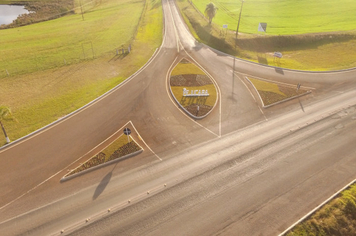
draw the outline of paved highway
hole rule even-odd
[[[145,67],[119,87],[81,111],[22,141],[0,150],[0,157],[3,163],[0,167],[0,231],[7,235],[60,235],[63,229],[63,234],[82,235],[277,235],[333,193],[355,178],[355,136],[353,131],[356,125],[355,70],[329,73],[310,73],[271,68],[236,59],[198,43],[193,39],[182,21],[173,1],[162,0],[165,22],[165,37],[161,47]],[[208,117],[200,121],[195,121],[186,116],[173,102],[167,90],[167,80],[172,69],[184,56],[198,63],[216,82],[219,90],[219,104]],[[133,136],[145,150],[143,154],[63,183],[58,182],[65,173],[93,154],[101,142],[126,126],[138,131],[143,142],[135,131]],[[267,109],[261,109],[243,82],[245,74],[257,77],[316,88],[311,95]]]

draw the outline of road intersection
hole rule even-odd
[[[76,235],[275,235],[281,232],[300,217],[355,177],[355,149],[353,144],[356,138],[352,132],[356,125],[353,119],[356,102],[355,89],[356,70],[320,73],[295,71],[265,66],[233,58],[197,42],[188,31],[173,1],[163,0],[165,24],[165,36],[162,44],[153,57],[139,72],[101,98],[72,115],[31,136],[0,151],[0,157],[3,163],[0,169],[0,231],[10,235],[58,235],[71,232]],[[167,89],[170,72],[183,57],[193,61],[214,80],[219,91],[218,104],[209,116],[202,120],[193,120],[180,110],[171,97]],[[145,151],[138,156],[63,183],[58,180],[71,168],[95,152],[98,145],[124,126],[129,126]],[[312,94],[297,101],[291,101],[263,110],[245,85],[243,78],[247,75],[292,84],[299,84],[315,88]]]

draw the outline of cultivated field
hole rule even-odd
[[[258,33],[258,26],[261,21],[267,23],[267,33],[275,35],[302,34],[309,33],[328,32],[354,30],[356,28],[355,24],[356,20],[356,2],[353,0],[344,0],[340,1],[328,0],[282,0],[271,0],[267,1],[255,0],[245,0],[243,6],[239,31],[245,33]],[[222,27],[223,24],[228,24],[228,29],[232,30],[236,30],[238,20],[241,6],[241,1],[231,0],[214,0],[213,3],[219,8],[213,22]],[[204,12],[205,8],[209,1],[203,0],[193,0],[193,2],[201,12]]]

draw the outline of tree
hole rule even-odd
[[[206,5],[205,13],[206,15],[209,19],[209,24],[213,23],[212,22],[212,19],[215,17],[216,13],[216,11],[219,9],[213,4],[215,3],[210,2],[210,3]]]
[[[0,106],[0,123],[1,127],[6,139],[6,142],[9,143],[10,141],[9,137],[8,137],[3,124],[3,121],[13,120],[14,119],[11,112],[10,108],[9,108],[5,106]]]

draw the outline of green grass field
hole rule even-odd
[[[0,78],[4,78],[8,75],[15,75],[33,72],[80,62],[81,60],[90,59],[101,56],[107,53],[113,54],[116,48],[121,48],[122,44],[126,47],[131,43],[136,31],[137,27],[145,2],[141,1],[119,0],[121,1],[104,1],[95,9],[84,14],[85,21],[80,14],[74,14],[54,20],[42,22],[24,27],[9,29],[0,31],[1,44],[0,51]]]
[[[356,20],[356,2],[353,0],[344,0],[340,1],[328,0],[251,0],[245,0],[243,6],[239,31],[245,33],[253,34],[258,33],[258,26],[261,21],[267,23],[267,33],[274,35],[303,34],[307,33],[328,32],[353,30],[356,28],[355,24]],[[241,6],[241,1],[231,0],[214,0],[213,3],[219,8],[213,22],[221,27],[227,23],[230,30],[236,30]],[[205,0],[192,0],[201,12],[204,12],[206,5],[211,1]]]
[[[356,50],[356,31],[351,28],[349,21],[337,29],[341,32],[302,34],[283,35],[274,35],[257,33],[258,21],[251,32],[256,34],[239,34],[237,42],[235,37],[236,27],[236,22],[230,30],[222,30],[222,23],[218,23],[219,17],[226,18],[232,17],[226,11],[219,9],[212,25],[208,25],[208,20],[203,17],[187,0],[179,0],[177,3],[190,30],[197,40],[221,51],[238,57],[263,64],[285,68],[316,71],[337,70],[356,67],[356,53],[352,53]],[[273,53],[277,51],[282,52],[283,56],[282,60],[274,60]],[[193,1],[194,4],[200,5],[200,10],[203,11],[207,2]],[[293,14],[293,7],[305,1],[295,1],[294,5],[290,4],[291,8],[289,11]],[[323,31],[327,29],[320,27],[316,27],[314,32]],[[246,1],[244,4],[244,10],[247,3],[252,4],[255,0]],[[283,23],[285,23],[282,18],[274,17],[277,22],[277,18]],[[309,24],[314,24],[318,20],[310,20]],[[271,5],[276,4],[277,1],[269,1]],[[295,15],[290,15],[291,20],[295,18]],[[327,8],[331,13],[334,8]],[[341,18],[344,14],[339,12]],[[356,4],[348,4],[352,7]],[[240,28],[240,32],[245,31]],[[261,11],[257,9],[256,12]],[[243,16],[245,14],[243,9]]]
[[[102,4],[84,14],[85,20],[83,21],[80,15],[70,15],[54,20],[17,28],[0,30],[1,45],[0,50],[0,95],[0,104],[10,107],[17,122],[6,122],[5,126],[9,137],[13,141],[50,123],[60,118],[91,101],[123,81],[145,64],[162,41],[162,9],[159,1],[133,1],[121,0],[117,1],[109,0],[102,0]],[[125,45],[133,44],[131,54],[116,55],[116,48]],[[1,132],[0,137],[0,146],[5,144],[5,138]],[[4,64],[8,69],[10,76],[4,75]],[[92,41],[95,55],[93,60],[91,45]],[[87,59],[83,58],[82,42]]]

